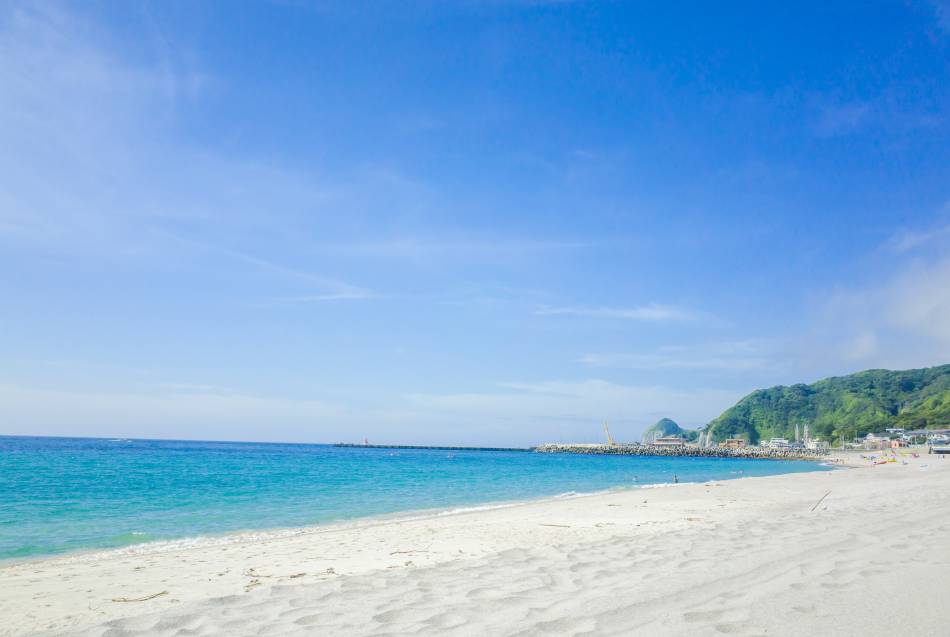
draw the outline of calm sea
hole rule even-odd
[[[459,451],[340,448],[324,445],[11,437],[0,437],[0,559],[21,558],[244,530],[299,526],[409,511],[459,508],[473,505],[671,482],[675,473],[681,483],[827,469],[815,463],[791,461],[567,455],[508,451]]]

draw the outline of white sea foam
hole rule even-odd
[[[653,489],[671,487],[676,487],[681,486],[703,484],[698,482],[689,482],[683,481],[681,482],[673,483],[673,482],[650,484],[640,485],[639,488],[644,489]]]

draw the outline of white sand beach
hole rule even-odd
[[[823,472],[640,489],[442,515],[331,526],[197,544],[162,545],[20,563],[0,568],[0,635],[406,635],[719,635],[950,635],[946,604],[950,594],[950,460],[924,456],[896,463]]]

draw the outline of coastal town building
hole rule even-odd
[[[905,431],[901,434],[901,438],[905,440],[909,445],[920,444],[925,444],[930,436],[932,435],[932,430],[921,429],[923,430],[917,430]]]
[[[742,438],[729,438],[720,443],[720,447],[731,449],[745,448],[747,445],[746,441]]]
[[[866,450],[882,450],[891,448],[891,439],[889,434],[885,433],[873,433],[873,432],[866,435],[862,442],[863,448]]]

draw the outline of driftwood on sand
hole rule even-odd
[[[111,599],[112,602],[141,602],[146,601],[162,596],[167,595],[169,591],[162,591],[157,593],[143,597],[139,598],[132,598],[120,597]]]
[[[815,511],[817,508],[831,492],[831,490],[829,490],[821,497],[811,509],[811,512]]]

